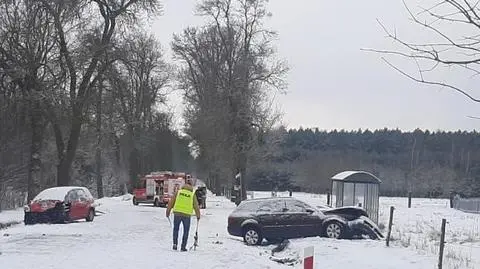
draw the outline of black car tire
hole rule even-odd
[[[95,216],[95,212],[94,209],[90,209],[88,214],[86,218],[87,223],[88,222],[92,222],[93,221]]]
[[[133,197],[132,202],[133,200],[133,205],[137,206],[139,203],[137,202],[135,197]]]
[[[243,230],[243,236],[244,242],[248,245],[259,245],[262,243],[263,237],[259,228],[255,226],[251,225],[247,225]]]
[[[160,207],[161,206],[159,201],[157,197],[154,201],[154,207]]]
[[[344,237],[345,232],[345,228],[343,224],[338,221],[328,221],[324,226],[324,235],[329,238],[338,239],[340,239]]]

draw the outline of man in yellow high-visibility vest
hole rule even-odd
[[[181,251],[187,251],[186,247],[188,239],[191,219],[194,211],[198,221],[200,218],[200,211],[197,199],[193,190],[192,181],[188,178],[185,183],[180,190],[178,190],[169,202],[166,212],[166,216],[168,219],[173,208],[174,217],[173,240],[173,249],[177,251],[178,239],[178,235],[180,224],[182,222],[183,230],[183,234],[181,247]]]

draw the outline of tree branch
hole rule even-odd
[[[413,22],[423,28],[429,30],[446,42],[417,44],[410,43],[398,38],[395,31],[391,32],[377,19],[377,21],[388,38],[401,46],[402,50],[360,49],[364,51],[397,56],[413,60],[417,66],[419,72],[419,76],[414,76],[392,64],[386,58],[382,57],[382,60],[402,75],[412,80],[420,83],[445,87],[453,90],[461,94],[474,102],[480,102],[480,99],[475,97],[466,90],[451,84],[442,82],[426,80],[423,73],[435,71],[439,66],[455,66],[463,68],[474,73],[472,77],[480,74],[480,70],[476,67],[480,64],[480,49],[477,44],[480,44],[480,34],[469,35],[463,38],[455,38],[441,30],[436,22],[444,22],[457,25],[462,24],[470,25],[474,27],[475,31],[480,32],[480,18],[477,11],[479,0],[473,5],[466,0],[440,0],[430,8],[423,8],[416,16],[403,0],[404,6]],[[454,10],[443,14],[436,11],[441,7],[447,7]],[[433,19],[433,21],[421,20],[417,15],[424,14]],[[432,65],[427,68],[420,68],[420,61],[424,61]],[[457,58],[453,58],[445,56],[447,52],[452,54],[452,51],[457,53]]]
[[[384,61],[391,67],[406,77],[412,80],[420,83],[425,84],[440,86],[452,89],[460,93],[465,96],[469,99],[475,102],[480,102],[480,99],[474,97],[465,91],[458,87],[453,86],[445,83],[425,80],[422,78],[417,78],[409,74],[392,64],[384,58],[382,56],[382,60]]]

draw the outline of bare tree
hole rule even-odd
[[[97,141],[95,158],[96,166],[96,174],[97,198],[103,198],[104,196],[103,184],[102,169],[102,136],[103,138],[102,121],[103,114],[102,112],[103,104],[102,99],[103,101],[103,79],[99,79],[99,82],[97,86],[97,94],[96,111],[95,116],[96,124]]]
[[[265,108],[265,101],[273,90],[282,90],[286,86],[282,77],[288,69],[283,62],[274,60],[275,52],[271,44],[276,33],[265,28],[263,23],[267,16],[266,0],[208,0],[202,2],[197,9],[199,14],[210,20],[204,28],[187,28],[181,36],[175,36],[172,46],[177,57],[186,64],[183,72],[182,87],[185,91],[185,99],[190,106],[186,116],[193,137],[211,161],[218,152],[216,146],[221,145],[229,160],[230,175],[224,175],[224,178],[233,178],[236,173],[241,173],[245,179],[247,169],[248,153],[251,149],[253,127],[261,125],[262,119],[266,114],[260,112]],[[208,133],[209,129],[220,137],[215,141],[217,145],[210,143],[206,140],[208,136],[199,136],[198,132]],[[241,183],[243,200],[246,198],[246,181]],[[198,124],[206,119],[211,122],[212,125]],[[230,154],[225,151],[232,150]]]
[[[364,49],[368,51],[372,51],[387,55],[393,55],[412,60],[418,68],[418,75],[408,72],[394,64],[386,58],[382,58],[389,66],[408,78],[420,83],[445,87],[453,90],[463,95],[474,102],[480,102],[480,98],[475,96],[470,90],[452,82],[440,81],[428,78],[430,74],[443,68],[450,70],[457,68],[465,70],[475,76],[480,75],[480,70],[477,65],[480,61],[480,49],[478,45],[480,41],[480,8],[477,1],[461,0],[438,0],[430,7],[420,7],[418,12],[414,12],[404,1],[405,7],[409,14],[412,21],[428,34],[432,34],[433,41],[418,43],[407,41],[397,36],[396,31],[391,31],[379,21],[381,26],[388,38],[401,47],[397,50]],[[449,31],[448,27],[454,26],[456,31]]]
[[[199,13],[210,18],[220,38],[221,44],[225,48],[227,68],[222,81],[228,94],[228,106],[230,121],[230,134],[233,139],[233,174],[242,173],[241,192],[242,199],[246,199],[247,171],[248,154],[251,144],[252,127],[259,126],[258,121],[261,115],[256,108],[261,107],[261,101],[265,99],[267,93],[272,89],[281,89],[285,86],[282,77],[287,69],[284,64],[273,60],[274,51],[270,44],[276,33],[265,28],[263,24],[264,19],[269,15],[266,9],[266,0],[212,1],[208,0],[198,7]]]
[[[41,5],[35,1],[24,0],[22,1],[6,1],[2,3],[2,12],[0,12],[1,37],[0,46],[0,69],[7,80],[16,85],[20,94],[15,101],[19,104],[23,104],[23,109],[29,113],[29,119],[31,136],[30,147],[30,159],[27,182],[25,182],[30,200],[40,190],[41,178],[41,149],[44,131],[47,123],[44,111],[43,101],[45,92],[43,90],[52,86],[55,79],[52,66],[55,61],[51,55],[56,43],[52,36],[53,29],[52,18],[48,13],[41,9]]]
[[[154,12],[158,10],[159,4],[157,0],[118,0],[102,1],[98,0],[88,1],[81,0],[65,2],[61,1],[41,0],[43,7],[53,19],[53,23],[55,30],[55,39],[58,43],[60,65],[68,82],[63,86],[67,91],[64,95],[70,110],[69,133],[65,135],[58,121],[60,112],[49,106],[49,114],[55,134],[59,162],[57,170],[57,184],[60,186],[69,184],[71,167],[79,141],[82,125],[84,121],[84,112],[91,102],[94,94],[94,86],[105,71],[108,65],[101,65],[102,61],[106,56],[112,44],[112,40],[118,27],[127,27],[134,24],[129,24],[129,20],[134,20],[144,12]],[[80,42],[75,42],[76,35],[82,37]]]
[[[165,103],[171,76],[172,69],[164,60],[164,56],[159,42],[152,36],[142,32],[138,32],[127,36],[117,50],[118,61],[111,67],[107,74],[112,93],[121,118],[125,126],[125,130],[129,145],[129,162],[130,180],[134,181],[141,170],[140,149],[138,143],[140,133],[147,129],[151,124],[158,124],[158,106]]]

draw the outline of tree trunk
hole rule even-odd
[[[103,187],[102,169],[102,152],[101,148],[102,144],[102,107],[102,87],[101,83],[99,84],[96,110],[97,108],[96,115],[96,126],[97,136],[96,159],[96,177],[97,195],[99,199],[104,197]]]
[[[27,180],[27,193],[28,191],[27,200],[28,202],[32,200],[40,191],[41,185],[41,168],[42,164],[41,159],[41,148],[43,140],[44,128],[44,121],[43,112],[41,108],[40,100],[34,100],[30,102],[31,106],[30,114],[31,124],[31,132],[30,159],[28,175]]]
[[[130,144],[129,163],[130,186],[132,189],[135,185],[138,179],[138,175],[140,174],[139,156],[138,151],[135,145],[135,139],[133,126],[129,126],[127,136],[128,134],[128,139]]]
[[[139,167],[138,156],[138,152],[135,148],[130,152],[129,161],[129,170],[130,180],[130,184],[132,188],[134,187],[138,179],[138,175],[140,174]]]
[[[0,214],[2,211],[4,206],[3,205],[3,187],[2,189],[3,185],[1,181],[0,184]],[[1,167],[0,170],[0,179],[2,175]]]
[[[81,112],[74,113],[72,121],[70,134],[68,142],[67,149],[65,154],[59,153],[60,158],[59,163],[57,167],[57,186],[68,186],[71,182],[71,166],[75,157],[76,149],[77,149],[80,136],[82,123],[81,116]]]
[[[213,177],[214,185],[214,189],[216,193],[217,194],[223,193],[222,192],[222,191],[225,186],[226,185],[222,184],[222,181],[217,178],[219,177],[215,174]],[[229,187],[228,183],[226,186]]]
[[[237,131],[236,145],[234,155],[234,170],[235,172],[233,176],[240,172],[240,200],[247,200],[246,190],[247,191],[246,185],[247,186],[246,172],[247,170],[247,144],[248,142],[245,135],[246,131],[239,128]]]
[[[247,199],[247,187],[246,189],[247,184],[246,173],[247,164],[246,151],[245,153],[244,151],[239,154],[240,156],[239,160],[238,169],[240,171],[241,175],[241,199],[242,201]]]

